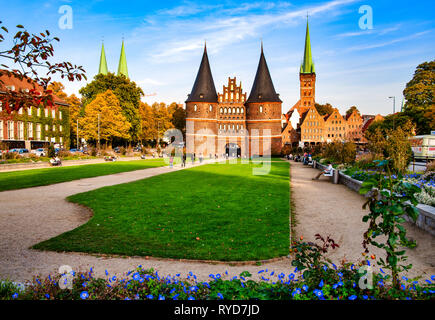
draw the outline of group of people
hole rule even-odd
[[[302,155],[296,155],[290,154],[286,155],[286,159],[289,160],[293,160],[296,162],[301,162],[305,165],[312,165],[313,163],[312,154],[306,152]],[[327,168],[316,175],[312,180],[318,180],[322,174],[326,177],[330,177],[333,176],[333,167],[331,163],[328,163],[328,164]]]
[[[57,156],[53,157],[50,160],[50,164],[53,166],[58,166],[62,165],[62,163],[59,157]]]

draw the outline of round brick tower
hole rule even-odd
[[[246,103],[246,122],[249,135],[250,155],[279,155],[281,152],[282,141],[281,132],[281,124],[282,102],[275,90],[269,71],[263,50],[263,46],[261,46],[261,55],[254,82],[248,99]]]
[[[186,153],[194,153],[198,156],[201,152],[205,156],[216,153],[217,134],[218,122],[217,118],[218,110],[218,96],[215,87],[209,63],[206,46],[205,45],[202,59],[196,79],[191,92],[186,101]]]

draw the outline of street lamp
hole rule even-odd
[[[393,129],[395,129],[395,116],[394,118],[395,110],[395,96],[391,96],[387,98],[392,99],[393,99]]]

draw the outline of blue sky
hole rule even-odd
[[[0,20],[13,31],[13,25],[22,24],[32,33],[48,29],[62,40],[55,46],[56,60],[67,60],[85,67],[90,81],[97,72],[102,39],[105,45],[109,70],[117,71],[122,38],[124,37],[130,78],[142,87],[147,96],[143,100],[147,102],[184,102],[193,85],[206,40],[216,88],[220,93],[228,77],[236,76],[248,94],[254,78],[260,53],[260,39],[263,39],[265,54],[276,89],[283,101],[283,113],[299,100],[299,69],[303,54],[307,11],[310,16],[312,51],[317,73],[316,102],[329,102],[343,112],[352,105],[357,105],[364,114],[386,114],[392,111],[392,103],[387,96],[396,96],[398,109],[402,99],[402,92],[418,64],[435,58],[435,1],[390,1],[384,0],[368,1],[348,0],[298,1],[135,1],[64,1],[48,0],[44,1],[0,0]],[[59,29],[58,21],[61,16],[58,12],[61,5],[70,5],[73,11],[73,29]],[[373,8],[373,30],[361,30],[358,23],[362,15],[357,11],[364,4]],[[76,93],[86,83],[65,83],[67,93]]]

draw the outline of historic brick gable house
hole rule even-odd
[[[281,110],[282,102],[275,90],[266,61],[262,46],[258,67],[249,97],[243,92],[241,84],[237,85],[236,78],[228,78],[228,86],[223,86],[223,92],[219,94],[216,91],[211,71],[206,47],[205,47],[198,73],[191,92],[186,101],[186,148],[188,153],[192,153],[208,155],[224,155],[246,157],[255,155],[280,154],[282,145],[281,140]]]
[[[318,112],[315,103],[316,74],[314,64],[312,57],[310,40],[309,25],[307,21],[303,61],[301,65],[299,74],[300,86],[300,99],[289,111],[284,117],[287,123],[282,123],[282,143],[291,145],[296,148],[301,143],[304,145],[314,145],[320,143],[337,141],[352,141],[356,143],[367,143],[364,137],[364,133],[367,128],[374,120],[375,116],[361,116],[356,110],[348,116],[343,117],[336,108],[331,114],[321,116]],[[377,119],[382,116],[377,116]]]
[[[25,148],[29,150],[47,146],[51,142],[65,147],[69,147],[69,113],[68,104],[53,94],[53,106],[34,105],[8,113],[3,107],[0,98],[0,142],[2,142],[4,148]],[[14,77],[8,77],[5,73],[0,77],[2,84],[0,81],[0,95],[6,94],[6,90],[25,92],[34,89],[42,91],[42,88],[38,85],[34,85],[25,79],[21,80]]]

